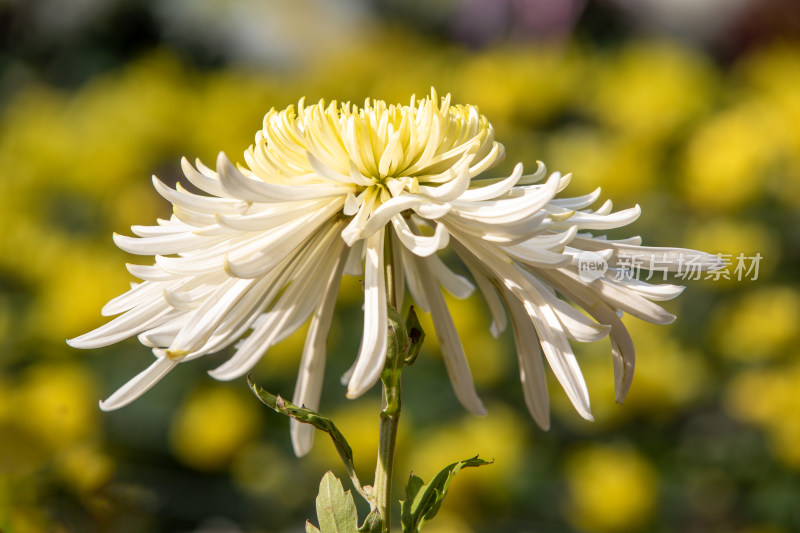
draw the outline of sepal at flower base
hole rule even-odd
[[[405,490],[406,494],[406,499],[400,502],[402,532],[407,533],[418,533],[423,525],[436,515],[456,473],[464,467],[476,467],[490,464],[494,461],[486,461],[476,456],[475,457],[453,463],[443,469],[427,484],[420,478],[412,473]]]
[[[419,321],[413,305],[409,309],[405,324],[405,327],[408,338],[408,346],[405,355],[405,365],[412,365],[415,361],[419,353],[425,338],[425,333]]]

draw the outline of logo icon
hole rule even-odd
[[[608,265],[605,259],[600,255],[594,252],[588,251],[582,251],[577,257],[578,273],[581,280],[587,282],[593,281],[604,276],[608,269]]]

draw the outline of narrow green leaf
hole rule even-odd
[[[320,533],[320,530],[309,521],[307,520],[305,525],[306,533]]]
[[[476,457],[452,463],[443,469],[426,485],[422,485],[422,480],[412,475],[406,490],[406,500],[401,502],[403,533],[418,533],[422,526],[436,515],[456,473],[465,467],[476,467],[492,463]]]
[[[316,509],[321,533],[357,533],[358,529],[357,510],[350,491],[344,492],[341,481],[329,470],[323,477],[320,486],[319,493],[316,499]]]
[[[412,532],[416,531],[414,524],[414,518],[412,514],[412,506],[419,491],[424,485],[424,481],[419,477],[412,473],[409,478],[408,484],[406,485],[405,492],[406,499],[400,501],[401,515],[401,524],[403,532]]]
[[[352,449],[343,435],[330,418],[325,417],[314,411],[303,407],[299,407],[277,395],[271,393],[254,383],[250,374],[247,378],[248,385],[255,395],[266,405],[277,412],[291,417],[301,422],[309,424],[329,434],[338,453],[354,486],[366,501],[371,501],[365,492],[356,474],[354,467]]]

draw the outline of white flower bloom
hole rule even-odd
[[[639,206],[613,213],[610,201],[591,211],[600,191],[579,198],[555,198],[569,184],[569,175],[551,174],[548,178],[543,163],[532,175],[524,175],[521,163],[504,179],[478,178],[504,158],[503,146],[495,141],[492,125],[473,106],[451,105],[449,95],[440,100],[433,91],[431,97],[402,106],[367,100],[363,108],[333,102],[268,112],[253,144],[244,154],[246,166],[235,166],[221,152],[215,170],[182,160],[185,177],[206,196],[168,187],[154,177],[155,189],[174,206],[174,216],[153,226],[132,226],[135,237],[113,236],[117,246],[130,253],[156,256],[153,266],[128,265],[129,272],[143,281],[102,308],[103,315],[121,315],[91,332],[69,341],[73,347],[92,348],[108,345],[134,335],[154,350],[155,362],[100,405],[105,410],[120,408],[143,394],[176,365],[237,343],[234,355],[210,374],[223,381],[248,373],[266,351],[312,318],[292,402],[318,410],[325,359],[325,346],[342,274],[363,275],[365,292],[363,341],[347,381],[347,396],[358,397],[376,383],[384,365],[387,340],[387,316],[384,259],[385,238],[392,239],[399,302],[406,286],[417,306],[431,313],[445,362],[456,396],[467,409],[480,415],[486,411],[475,390],[466,357],[440,288],[462,299],[472,293],[473,283],[451,271],[435,254],[449,245],[469,269],[493,316],[492,333],[497,336],[507,325],[507,310],[515,336],[526,404],[538,425],[549,427],[549,408],[542,353],[580,415],[591,420],[588,391],[568,340],[597,341],[610,333],[618,401],[625,399],[634,368],[634,346],[619,317],[623,311],[653,323],[668,324],[675,317],[652,302],[677,297],[682,287],[614,277],[622,262],[654,256],[674,270],[682,253],[694,253],[704,269],[715,265],[715,258],[698,252],[640,247],[640,238],[612,242],[587,232],[625,226],[640,216]],[[590,251],[609,262],[610,269],[596,279],[584,282],[577,268],[581,252]],[[293,422],[292,435],[298,455],[309,451],[312,428]],[[591,319],[563,298],[584,309]]]

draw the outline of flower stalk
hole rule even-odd
[[[385,241],[385,278],[387,289],[387,300],[389,311],[389,343],[386,362],[381,377],[383,395],[382,408],[380,415],[379,444],[374,486],[375,503],[382,520],[382,531],[387,533],[391,531],[391,496],[394,458],[401,405],[401,389],[400,376],[405,360],[408,342],[407,335],[397,310],[398,298],[395,283],[396,270],[392,242],[391,228],[387,227]],[[404,337],[405,341],[401,346],[399,337]]]

